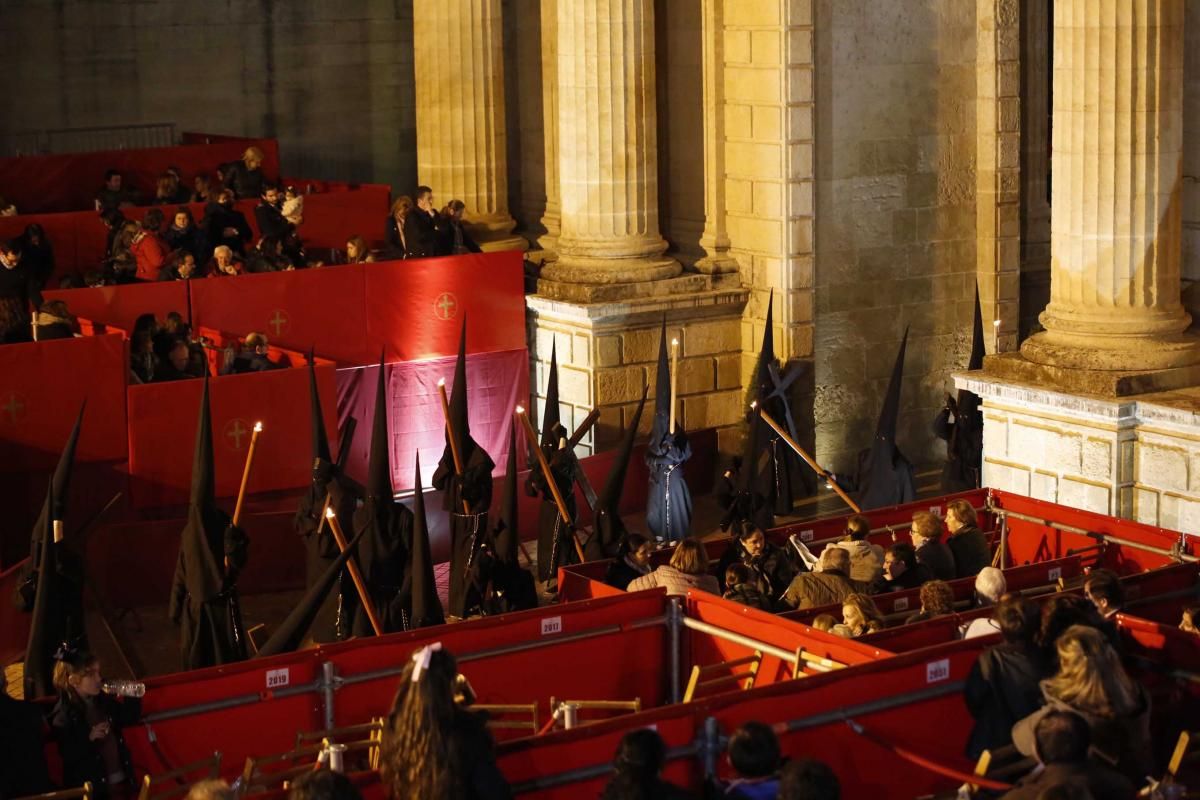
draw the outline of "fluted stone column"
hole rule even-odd
[[[543,108],[544,130],[546,206],[541,222],[547,232],[537,242],[545,250],[556,250],[560,227],[560,205],[558,133],[558,55],[557,0],[540,0]]]
[[[702,77],[704,112],[703,119],[705,210],[705,225],[699,242],[707,254],[694,265],[699,271],[713,273],[738,271],[738,262],[730,253],[731,244],[727,231],[725,193],[725,145],[723,87],[723,39],[724,35],[723,14],[724,0],[702,0]]]
[[[1184,334],[1191,320],[1180,303],[1181,202],[1182,196],[1184,0],[1055,0],[1051,253],[1051,301],[1039,319],[1047,330],[1025,341],[1021,353],[1032,362],[1074,369],[1139,371],[1185,366],[1200,361],[1196,338]]]
[[[457,198],[466,204],[465,222],[484,250],[525,249],[525,240],[511,234],[516,224],[508,210],[501,0],[442,0],[417,4],[413,21],[418,170],[420,181],[432,188],[438,206]]]
[[[668,246],[660,234],[658,212],[654,14],[654,0],[557,0],[558,58],[558,130],[561,231],[558,246],[559,259],[541,273],[546,282],[593,284],[636,283],[672,277],[682,272],[679,263],[662,255]]]

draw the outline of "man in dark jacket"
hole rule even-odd
[[[465,210],[465,204],[460,200],[455,199],[448,204],[438,218],[436,227],[437,237],[437,255],[441,256],[483,252],[467,231],[462,221]]]
[[[295,228],[281,213],[282,199],[278,188],[272,184],[264,184],[259,205],[255,207],[254,213],[261,238],[270,238],[281,241]]]
[[[978,526],[976,512],[969,500],[959,499],[950,502],[947,507],[946,527],[950,534],[947,544],[954,558],[956,578],[973,577],[992,562],[992,555],[985,536]]]
[[[416,192],[415,207],[406,215],[404,225],[404,237],[407,258],[430,257],[436,255],[438,237],[437,232],[438,216],[433,204],[433,192],[429,186],[419,186]]]
[[[916,589],[926,582],[933,579],[933,575],[928,566],[918,561],[915,548],[908,542],[897,542],[888,549],[885,555],[882,574],[871,586],[871,594],[878,594],[912,589]]]
[[[1136,796],[1136,790],[1127,778],[1104,764],[1088,757],[1091,738],[1088,722],[1078,714],[1056,711],[1048,714],[1040,720],[1035,731],[1037,755],[1044,768],[1022,779],[1014,789],[1003,795],[1003,800],[1035,800],[1046,795],[1048,789],[1069,787],[1081,789],[1094,800],[1122,800]]]
[[[911,530],[911,537],[918,561],[928,566],[935,579],[946,581],[953,580],[958,576],[952,552],[942,540],[943,530],[942,520],[935,514],[923,511],[914,513]]]
[[[243,214],[235,208],[234,194],[227,189],[223,189],[218,196],[217,202],[208,204],[205,209],[205,215],[201,223],[207,245],[214,248],[224,245],[240,255],[244,255],[245,245],[252,237],[252,232]]]

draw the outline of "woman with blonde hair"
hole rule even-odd
[[[348,238],[346,245],[346,264],[367,263],[371,263],[375,261],[364,238],[359,235],[354,235]]]
[[[1038,721],[1050,711],[1072,711],[1087,720],[1092,731],[1092,751],[1114,765],[1116,769],[1134,781],[1139,781],[1153,770],[1149,727],[1150,701],[1144,690],[1130,679],[1112,646],[1101,632],[1089,626],[1074,625],[1059,636],[1056,643],[1059,666],[1056,676],[1040,682],[1045,706],[1015,724],[1012,731],[1014,745],[1023,755],[1034,755],[1034,734]]]
[[[238,199],[259,197],[262,193],[266,179],[261,168],[265,160],[264,153],[258,147],[252,146],[246,149],[239,160],[225,165],[222,169],[225,187],[233,192]]]
[[[417,650],[401,674],[399,688],[384,726],[380,751],[380,775],[387,794],[391,799],[504,800],[511,797],[511,790],[496,765],[493,738],[487,727],[487,714],[469,710],[471,694],[465,680],[460,678],[454,656],[442,648],[440,641]]]
[[[874,602],[869,596],[861,593],[852,593],[844,598],[842,602],[843,625],[849,630],[851,638],[856,638],[863,635],[876,632],[887,626],[883,616]]]
[[[715,577],[707,573],[708,565],[707,553],[702,543],[692,538],[685,538],[678,543],[671,557],[669,564],[660,566],[653,572],[635,579],[628,585],[627,591],[632,592],[664,586],[670,596],[684,596],[691,589],[697,589],[714,594],[720,594],[719,583]]]
[[[406,195],[402,195],[395,200],[391,207],[387,224],[386,240],[390,257],[396,259],[402,259],[407,257],[407,246],[404,231],[405,219],[414,206],[412,198]]]

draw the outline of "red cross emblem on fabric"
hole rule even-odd
[[[434,313],[437,318],[443,320],[449,320],[453,319],[457,316],[458,306],[458,301],[454,294],[449,292],[444,292],[439,295],[434,304]]]

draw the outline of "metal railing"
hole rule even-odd
[[[143,124],[50,129],[38,131],[16,132],[0,135],[0,155],[10,157],[49,154],[79,153],[175,146],[178,141],[175,123],[147,123]]]

